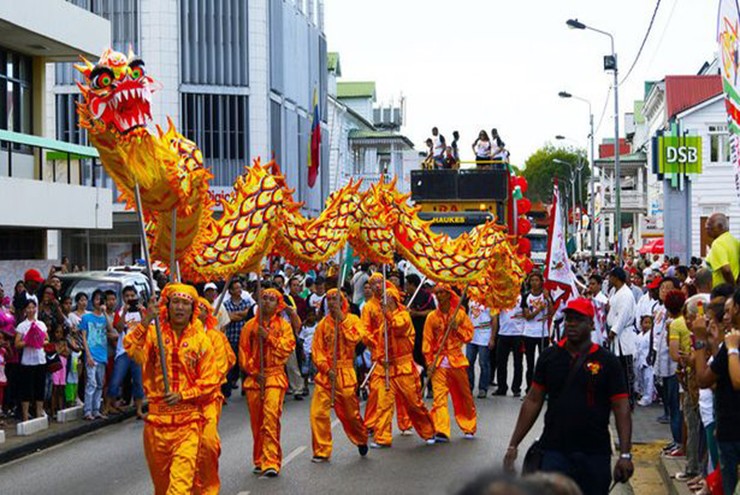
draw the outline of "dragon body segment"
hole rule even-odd
[[[213,174],[204,166],[202,155],[196,144],[178,133],[170,120],[166,132],[157,127],[157,133],[149,131],[151,96],[159,87],[145,72],[144,63],[130,52],[127,56],[107,49],[96,65],[86,61],[77,67],[85,77],[84,83],[78,83],[84,97],[78,105],[81,126],[88,129],[91,143],[98,149],[103,166],[115,182],[129,208],[134,206],[134,188],[138,183],[153,258],[169,264],[171,254],[173,226],[175,222],[175,255],[184,278],[195,282],[228,278],[234,274],[258,270],[262,259],[272,252],[300,265],[313,265],[331,259],[348,241],[360,256],[377,263],[392,263],[394,253],[398,251],[430,279],[461,285],[470,282],[476,285],[475,294],[491,290],[493,285],[482,282],[486,277],[504,275],[514,283],[517,260],[500,226],[488,222],[455,239],[431,231],[429,222],[419,219],[418,209],[409,205],[408,196],[398,193],[394,183],[379,182],[361,194],[358,182],[352,182],[330,195],[321,214],[313,219],[304,217],[276,163],[261,164],[258,159],[238,177],[230,194],[217,200],[212,197],[209,184]],[[216,217],[219,206],[223,213]]]

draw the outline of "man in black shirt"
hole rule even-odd
[[[544,429],[540,442],[543,453],[541,470],[559,472],[573,478],[585,495],[608,494],[611,477],[611,448],[608,428],[610,412],[614,412],[619,437],[620,457],[613,471],[614,481],[627,482],[633,471],[631,456],[631,416],[626,383],[618,358],[590,340],[593,327],[594,308],[590,300],[578,297],[568,303],[565,310],[565,338],[559,345],[545,349],[537,361],[532,386],[523,403],[504,461],[505,470],[513,471],[519,444],[535,423],[547,396],[548,402]]]
[[[706,319],[697,317],[692,324],[691,329],[694,336],[694,361],[699,388],[708,388],[716,384],[715,395],[716,438],[718,446],[723,488],[725,494],[734,493],[738,480],[737,469],[740,464],[740,414],[740,383],[734,386],[730,368],[737,365],[740,358],[738,347],[740,340],[734,332],[728,333],[710,365],[707,364],[707,344],[708,336]],[[726,301],[724,322],[729,322],[728,331],[740,327],[740,288]]]

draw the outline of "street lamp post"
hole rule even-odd
[[[619,137],[619,120],[618,77],[617,56],[615,52],[614,41],[613,35],[607,32],[586,25],[576,19],[570,19],[566,21],[567,26],[574,29],[587,29],[609,37],[611,45],[611,55],[604,57],[604,70],[613,70],[613,83],[615,111],[614,116],[614,133],[615,183],[615,215],[617,231],[617,249],[616,255],[617,263],[621,262],[622,251],[621,246],[621,199]],[[592,208],[594,204],[593,180],[591,183]],[[591,115],[591,132],[593,140],[593,114]],[[593,166],[593,141],[592,142],[592,168]],[[594,239],[593,228],[592,230],[592,240]]]
[[[565,180],[569,180],[571,185],[570,191],[571,201],[571,214],[573,215],[572,234],[578,238],[577,244],[580,244],[580,235],[579,226],[575,223],[576,200],[576,188],[575,184],[576,180],[576,169],[579,173],[582,168],[571,163],[554,157],[553,162],[561,164],[568,165],[569,177]],[[566,226],[568,223],[568,213],[567,215],[568,204],[566,199],[565,205],[566,215]]]

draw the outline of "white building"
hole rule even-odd
[[[330,189],[329,175],[320,170],[318,182],[312,189],[307,184],[309,148],[314,91],[318,96],[322,133],[322,163],[327,164],[329,156],[327,117],[327,67],[322,0],[66,0],[110,20],[112,47],[124,52],[130,44],[145,63],[148,73],[163,85],[163,89],[155,94],[152,108],[154,123],[164,124],[169,115],[181,132],[200,146],[206,163],[214,173],[213,192],[230,190],[235,179],[252,160],[261,157],[264,162],[275,156],[298,200],[305,203],[304,212],[309,215],[318,214]],[[76,258],[90,247],[93,268],[103,268],[121,252],[131,253],[127,262],[141,256],[135,215],[115,203],[113,230],[103,233],[78,230],[63,238],[63,253]],[[78,77],[69,64],[58,64],[54,78],[48,82],[54,96],[48,124],[59,139],[78,144],[86,144],[86,136],[78,127],[73,105],[79,95],[73,81]],[[70,24],[83,33],[85,24],[79,17]],[[104,184],[113,189],[108,178],[103,177]],[[107,43],[96,44],[98,50]]]
[[[734,171],[730,161],[729,133],[727,129],[725,105],[721,94],[681,112],[675,117],[681,131],[693,136],[700,136],[702,140],[702,153],[703,171],[700,175],[691,175],[691,250],[692,256],[706,257],[709,242],[704,229],[705,222],[713,212],[724,212],[730,219],[730,231],[735,237],[740,238],[740,201],[734,185],[735,181]]]
[[[381,176],[385,176],[387,180],[397,178],[397,189],[402,192],[410,192],[410,170],[419,167],[419,161],[412,142],[399,131],[402,125],[402,108],[382,107],[377,106],[376,83],[373,81],[337,81],[341,76],[341,64],[339,54],[331,51],[328,58],[329,116],[328,124],[331,135],[330,152],[330,177],[331,189],[335,189],[347,183],[351,179],[362,179],[364,189],[379,181]]]
[[[47,83],[53,76],[53,62],[76,60],[80,53],[90,57],[97,56],[102,48],[110,43],[110,23],[105,19],[62,0],[0,1],[0,210],[4,213],[0,217],[0,279],[8,290],[27,268],[36,268],[46,272],[51,265],[58,265],[64,252],[61,248],[61,237],[71,229],[109,229],[112,225],[112,195],[110,189],[104,189],[91,172],[97,153],[95,149],[54,139],[53,99],[47,91]]]

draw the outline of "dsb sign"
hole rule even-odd
[[[700,136],[662,136],[657,138],[657,155],[658,173],[663,174],[672,174],[676,173],[687,174],[700,174],[702,171],[702,141]]]

